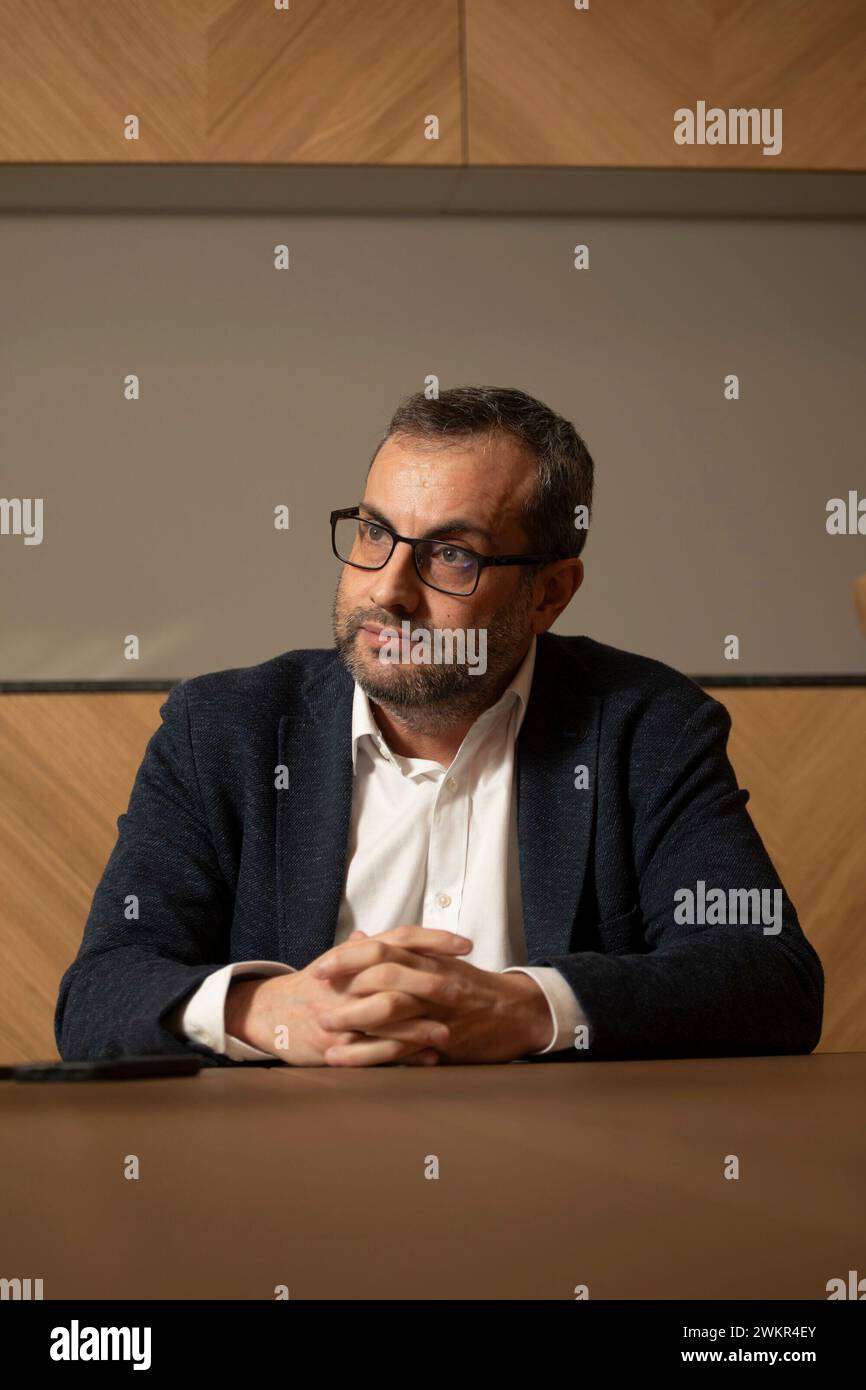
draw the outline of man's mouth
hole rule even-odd
[[[374,646],[382,647],[388,642],[393,640],[395,636],[400,637],[396,629],[386,627],[379,623],[375,622],[368,622],[361,625],[359,631],[366,632]]]

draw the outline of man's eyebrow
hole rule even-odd
[[[456,534],[476,534],[489,544],[494,544],[495,538],[489,531],[469,519],[457,517],[445,520],[428,529],[419,539],[434,539],[442,536]],[[367,512],[372,519],[394,531],[396,528],[380,510],[365,502],[361,502],[358,508]]]

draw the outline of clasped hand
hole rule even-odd
[[[545,996],[535,981],[525,974],[481,970],[460,958],[472,950],[472,940],[448,931],[404,924],[369,938],[360,930],[300,971],[261,980],[238,981],[229,992],[226,1005],[226,1030],[293,1065],[365,1066],[392,1063],[429,1066],[442,1060],[454,1063],[506,1062],[545,1047],[550,1040],[550,1018]],[[288,1046],[277,1046],[276,1037],[288,1038]]]

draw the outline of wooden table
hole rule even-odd
[[[273,1299],[276,1285],[286,1285],[291,1299],[574,1299],[576,1285],[587,1284],[591,1299],[826,1299],[827,1280],[863,1268],[866,1053],[790,1057],[424,1068],[214,1068],[190,1078],[63,1084],[0,1083],[1,1276],[43,1278],[45,1299]],[[140,1161],[138,1181],[123,1177],[129,1154]],[[729,1154],[739,1159],[739,1180],[724,1178]],[[424,1177],[436,1159],[439,1178]]]

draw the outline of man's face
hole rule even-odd
[[[476,590],[472,595],[452,596],[427,587],[416,572],[410,546],[398,543],[383,569],[371,571],[344,565],[337,590],[332,614],[335,644],[354,679],[374,702],[405,718],[424,712],[431,718],[476,714],[492,701],[527,649],[533,630],[534,587],[523,566],[491,567],[482,570]],[[520,554],[530,549],[519,514],[534,485],[535,463],[510,435],[493,435],[433,449],[423,440],[394,436],[382,446],[369,473],[360,512],[362,516],[385,524],[403,536],[442,538],[484,554]],[[382,661],[382,644],[375,631],[382,626],[400,632],[403,621],[409,621],[411,633],[428,632],[432,639],[437,629],[485,631],[487,670],[472,672],[467,662],[413,664],[410,659]],[[466,649],[478,653],[478,637]]]

